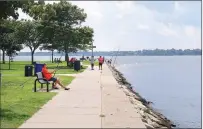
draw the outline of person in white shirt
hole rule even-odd
[[[94,70],[94,56],[91,56],[90,62],[91,64],[91,69]]]

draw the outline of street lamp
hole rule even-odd
[[[93,55],[93,48],[96,48],[96,46],[93,46],[93,42],[92,44],[92,57]]]

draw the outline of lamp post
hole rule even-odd
[[[93,55],[93,49],[97,47],[95,45],[94,47],[92,42],[92,57]]]

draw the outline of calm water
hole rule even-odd
[[[117,57],[117,68],[120,70],[133,86],[135,90],[148,100],[154,102],[154,107],[160,111],[170,119],[174,121],[179,127],[186,128],[190,128],[201,127],[201,56],[182,56],[160,57],[139,57],[141,56],[135,57]]]
[[[169,56],[161,57],[134,56],[128,57],[123,57],[119,57],[118,56],[116,66],[124,75],[133,86],[135,90],[148,100],[154,102],[153,106],[170,119],[176,123],[178,127],[187,128],[194,128],[201,127],[201,56],[175,56],[167,57]],[[47,56],[35,56],[35,61],[50,61],[51,58]],[[27,61],[31,59],[29,56],[18,56],[13,59],[18,60]],[[54,57],[59,59],[60,57]],[[64,60],[64,57],[60,58]]]

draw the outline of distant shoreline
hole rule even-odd
[[[94,51],[94,56],[195,56],[202,55],[202,50],[200,49],[183,49],[185,50],[179,49],[166,49],[168,50],[160,49],[155,49],[153,50],[145,50],[127,51]],[[53,54],[55,57],[56,56],[65,56],[65,53],[59,53],[54,51],[53,53],[51,51],[49,52],[35,52],[34,56],[51,56]],[[92,54],[92,52],[88,51],[79,51],[81,52],[73,53],[68,53],[69,56],[91,56]],[[19,51],[18,56],[31,56],[31,52],[20,52]]]

